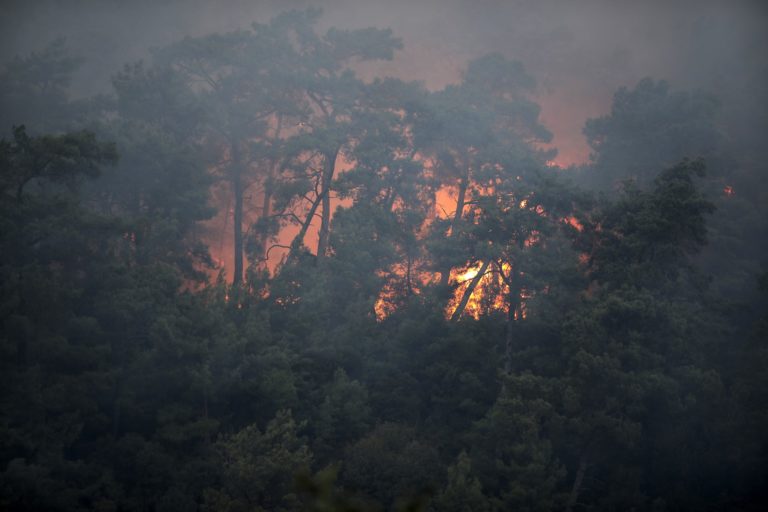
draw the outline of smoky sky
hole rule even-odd
[[[3,1],[0,22],[2,61],[37,50],[58,36],[65,37],[73,53],[86,60],[73,82],[74,95],[88,95],[109,90],[109,78],[126,63],[149,58],[148,50],[182,38],[248,27],[254,21],[265,22],[281,11],[315,6],[323,9],[322,27],[359,28],[371,26],[392,28],[405,44],[393,61],[366,64],[358,70],[363,77],[390,75],[409,80],[419,80],[434,90],[459,79],[467,60],[492,51],[520,60],[537,80],[544,121],[556,135],[553,143],[569,161],[585,160],[587,151],[581,132],[584,120],[607,112],[613,92],[620,86],[631,86],[645,76],[668,80],[675,89],[702,89],[716,94],[723,102],[723,117],[735,138],[760,140],[768,128],[768,2],[752,1],[608,1],[390,0],[384,1],[354,0],[305,1],[301,0],[150,1],[88,0]]]

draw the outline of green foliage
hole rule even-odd
[[[474,457],[479,461],[476,467],[484,486],[492,495],[493,510],[550,510],[560,507],[562,497],[558,490],[558,485],[565,476],[564,468],[555,458],[550,437],[553,433],[551,425],[556,418],[546,381],[527,373],[506,376],[503,387],[496,402],[484,418],[475,425]]]
[[[714,205],[700,194],[694,182],[694,176],[703,174],[703,163],[686,161],[664,171],[655,179],[652,191],[647,192],[631,189],[614,205],[608,207],[596,217],[583,233],[588,241],[591,236],[590,264],[594,278],[605,284],[618,287],[631,283],[646,287],[660,286],[676,279],[681,268],[686,266],[686,258],[700,251],[706,241],[705,215],[714,212]]]
[[[13,139],[10,143],[3,139],[0,148],[0,164],[3,173],[0,191],[4,197],[15,195],[16,202],[21,203],[28,193],[50,192],[52,187],[59,186],[67,187],[71,190],[78,185],[82,177],[94,178],[99,175],[101,165],[114,163],[118,157],[113,144],[98,143],[94,134],[86,131],[55,136],[49,135],[30,137],[23,125],[13,129]],[[34,191],[24,190],[32,187],[37,187]],[[54,193],[60,189],[53,188]]]
[[[42,51],[33,53],[25,57],[17,56],[0,71],[0,127],[4,131],[12,126],[25,124],[35,133],[47,130],[61,130],[77,112],[69,101],[68,87],[72,76],[82,63],[82,59],[69,55],[65,39],[59,38],[47,44]]]
[[[645,78],[632,89],[624,87],[618,90],[614,96],[610,115],[588,120],[584,128],[584,134],[593,152],[591,156],[592,166],[587,169],[586,178],[596,187],[606,189],[628,179],[634,180],[641,188],[650,185],[659,169],[670,167],[685,158],[693,159],[704,158],[715,172],[721,172],[723,134],[719,132],[716,122],[719,104],[716,98],[701,91],[689,92],[671,91],[668,83]]]
[[[351,380],[343,369],[337,369],[334,373],[332,382],[327,385],[323,391],[324,398],[318,409],[315,423],[315,435],[318,445],[316,452],[332,454],[334,449],[348,441],[361,437],[368,429],[371,418],[371,412],[368,402],[368,394],[364,385],[357,381]]]
[[[460,82],[435,92],[395,79],[362,80],[353,72],[360,61],[392,58],[402,44],[388,29],[318,31],[320,10],[291,11],[243,30],[184,39],[157,49],[149,62],[125,66],[113,79],[114,97],[70,102],[66,84],[78,65],[60,42],[4,68],[0,90],[2,117],[19,124],[0,148],[0,509],[17,510],[175,511],[180,510],[472,510],[757,510],[766,497],[766,310],[761,183],[745,166],[726,174],[727,140],[717,132],[716,101],[701,93],[672,93],[665,83],[648,80],[617,93],[611,114],[588,123],[586,131],[595,152],[592,164],[575,177],[607,188],[616,179],[635,178],[619,192],[594,198],[545,163],[555,154],[537,145],[551,140],[533,98],[536,83],[519,62],[494,54],[471,60]],[[242,258],[232,286],[222,271],[214,284],[206,280],[212,266],[200,223],[211,218],[212,190],[233,200],[234,249],[251,259],[247,273]],[[482,265],[496,281],[483,284],[477,318],[446,308],[448,294],[461,291],[456,274]],[[275,270],[265,264],[271,243],[290,252]],[[708,154],[711,177],[703,179],[703,162],[678,159],[685,154]],[[699,265],[721,271],[711,290]],[[703,253],[712,238],[721,254]],[[318,250],[307,237],[318,227]]]
[[[447,468],[447,484],[437,495],[432,504],[433,509],[446,512],[486,512],[491,510],[491,506],[483,492],[481,483],[472,472],[471,458],[462,450],[454,464]]]
[[[160,122],[122,119],[103,126],[101,132],[117,142],[117,149],[121,156],[119,163],[89,187],[88,194],[97,208],[123,220],[127,234],[127,256],[132,262],[143,265],[153,262],[163,262],[175,266],[186,278],[203,280],[201,269],[212,266],[208,250],[195,235],[197,223],[212,218],[214,211],[209,205],[209,190],[214,181],[203,164],[201,150],[182,138],[181,134],[165,130]]]
[[[384,423],[349,448],[346,454],[342,477],[342,482],[349,490],[372,497],[385,507],[391,507],[398,497],[413,496],[431,492],[440,477],[435,471],[439,464],[437,453],[432,446],[416,438],[414,430],[408,427],[393,423]]]
[[[297,435],[299,427],[288,410],[281,410],[269,423],[263,433],[254,425],[246,427],[235,434],[222,438],[215,446],[221,471],[222,489],[209,489],[205,494],[208,510],[269,510],[282,511],[301,510],[301,505],[293,487],[293,475],[309,467],[312,456],[304,440]]]

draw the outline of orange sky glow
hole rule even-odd
[[[601,115],[609,109],[610,97],[598,98],[577,86],[572,90],[566,87],[540,91],[534,99],[541,107],[540,121],[554,134],[551,143],[541,145],[542,149],[557,149],[557,156],[550,161],[550,165],[566,169],[571,166],[586,163],[589,158],[589,148],[581,131],[585,121],[589,118]],[[459,55],[440,60],[443,65],[426,67],[419,62],[429,62],[431,48],[417,44],[411,46],[409,50],[400,54],[392,61],[357,64],[355,70],[363,80],[369,81],[378,76],[393,76],[406,80],[418,77],[431,91],[459,81],[465,63]],[[217,268],[210,272],[211,277],[215,277],[221,269],[230,269],[234,266],[231,199],[225,184],[213,193],[213,203],[218,209],[218,214],[203,225],[203,240],[208,244]],[[444,217],[455,211],[456,199],[447,188],[436,193],[435,216]],[[257,220],[257,206],[259,202],[259,191],[252,191],[246,195],[245,222],[244,229]],[[272,273],[288,253],[286,248],[274,247],[270,252],[267,266]],[[289,245],[299,230],[298,226],[288,224],[284,226],[276,243],[280,245]],[[318,236],[319,220],[314,220],[303,242],[311,251],[316,249]],[[352,164],[341,157],[337,164],[336,175],[349,168]],[[332,210],[345,203],[334,197],[332,201]],[[227,278],[230,282],[232,276],[228,274]]]

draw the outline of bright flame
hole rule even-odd
[[[461,274],[453,276],[456,281],[460,283],[464,283],[471,280],[475,278],[477,274],[480,270],[483,264],[479,262],[474,266],[469,268]]]
[[[524,246],[527,247],[531,247],[539,243],[541,239],[540,234],[540,232],[536,230],[533,230],[529,235],[524,242]]]
[[[468,315],[477,320],[483,315],[495,311],[506,311],[508,307],[505,298],[507,293],[507,288],[498,272],[489,267],[480,278],[468,299],[462,314]],[[483,262],[479,262],[465,269],[455,269],[451,271],[451,281],[456,283],[453,294],[444,311],[445,318],[451,318],[467,292],[472,282],[477,276],[483,266]],[[505,264],[501,267],[505,273],[510,271],[509,265]]]
[[[577,219],[573,216],[569,216],[564,219],[564,221],[578,231],[581,232],[583,231],[584,227],[578,219]]]
[[[495,311],[507,313],[508,309],[507,297],[509,290],[498,270],[489,266],[480,278],[468,299],[462,313],[476,319]],[[387,272],[381,272],[379,276],[387,279],[378,296],[374,306],[375,315],[378,321],[384,320],[399,308],[407,295],[405,277],[406,273],[403,264],[396,264]],[[483,261],[467,267],[453,269],[450,274],[450,281],[454,286],[453,293],[444,310],[445,319],[451,318],[483,266]],[[418,296],[420,287],[436,284],[439,280],[439,273],[421,272],[411,269],[411,293]],[[526,303],[534,294],[525,288],[520,295],[520,306],[514,315],[515,319],[525,319],[528,313]],[[506,275],[511,274],[511,266],[505,262],[501,268]]]
[[[417,264],[413,263],[410,270],[410,284],[408,277],[409,273],[405,263],[396,263],[387,271],[376,272],[378,276],[385,279],[385,284],[381,289],[374,305],[375,315],[378,321],[382,321],[396,311],[407,299],[409,295],[419,295],[423,287],[437,283],[440,277],[438,273],[430,272],[419,269]]]

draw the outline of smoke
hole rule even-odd
[[[703,88],[723,98],[725,116],[740,138],[749,138],[757,126],[765,129],[768,100],[768,8],[761,2],[739,1],[618,2],[606,0],[581,1],[487,0],[394,1],[336,0],[314,1],[296,0],[226,1],[178,0],[123,2],[118,0],[40,1],[6,1],[0,28],[3,60],[35,50],[59,35],[66,37],[72,50],[87,60],[73,85],[76,96],[108,90],[110,76],[125,63],[147,57],[149,48],[163,45],[184,37],[248,27],[252,21],[265,21],[283,10],[319,6],[324,9],[323,25],[347,28],[371,26],[391,27],[406,45],[392,62],[369,63],[358,70],[365,78],[384,74],[423,82],[432,90],[458,80],[468,59],[493,51],[521,60],[540,83],[538,96],[543,108],[543,118],[555,135],[552,145],[560,150],[560,162],[573,163],[587,159],[587,148],[580,131],[586,119],[606,112],[614,91],[621,86],[631,86],[645,76],[667,79],[677,88]]]

